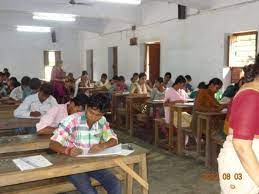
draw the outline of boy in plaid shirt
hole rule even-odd
[[[111,147],[116,145],[118,141],[116,134],[110,129],[109,124],[103,114],[104,109],[106,108],[109,103],[107,98],[101,94],[97,94],[90,97],[88,106],[87,107],[87,111],[73,114],[62,120],[57,130],[54,131],[54,135],[51,137],[50,148],[55,151],[69,156],[76,156],[82,154],[82,148],[88,148],[90,153],[96,153],[101,151],[106,148]],[[97,192],[91,185],[90,181],[90,177],[91,177],[99,181],[109,194],[121,194],[121,186],[119,180],[108,170],[99,170],[97,171],[89,172],[71,175],[68,178],[74,185],[80,193],[85,194],[97,194]]]

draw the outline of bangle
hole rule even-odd
[[[71,148],[70,147],[66,147],[64,153],[66,155],[70,155]]]

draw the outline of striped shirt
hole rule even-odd
[[[88,126],[85,112],[79,112],[81,113],[76,113],[67,117],[61,121],[57,130],[54,131],[54,135],[51,138],[51,140],[55,141],[66,147],[72,147],[76,146],[82,148],[90,148],[94,145],[99,144],[102,140],[103,142],[107,142],[112,138],[117,140],[117,136],[109,126],[109,124],[104,116],[100,120],[93,124],[91,128]]]

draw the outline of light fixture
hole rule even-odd
[[[36,32],[47,33],[51,31],[51,28],[49,27],[33,26],[24,26],[18,25],[17,27],[17,31],[24,32]]]
[[[59,21],[72,22],[76,21],[76,15],[68,14],[64,14],[52,13],[38,12],[34,12],[33,15],[33,19],[38,20],[44,20]]]
[[[141,4],[141,0],[95,0],[99,2],[112,3],[127,4],[137,5]]]

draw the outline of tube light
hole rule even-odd
[[[24,26],[18,25],[17,27],[17,31],[24,32],[34,32],[47,33],[51,31],[50,27],[33,26]]]
[[[76,21],[76,15],[69,14],[65,14],[51,13],[38,12],[34,12],[33,15],[33,19],[38,20],[44,20],[59,21],[72,22]]]
[[[112,3],[127,4],[137,5],[141,4],[141,0],[95,0],[99,2]]]

